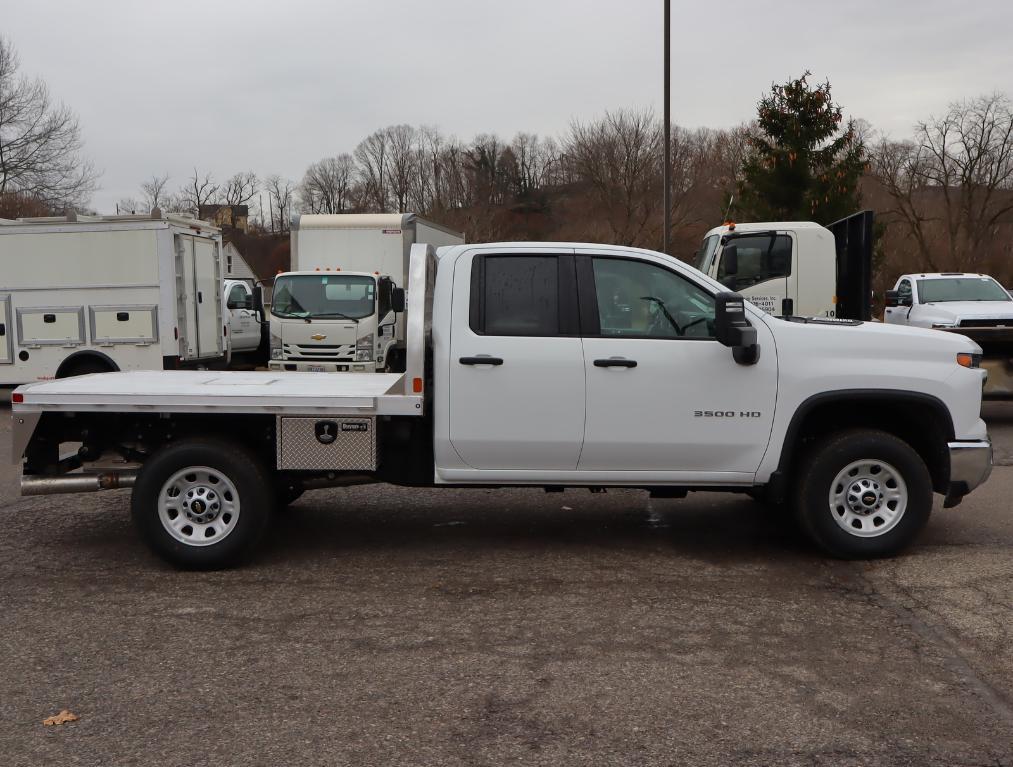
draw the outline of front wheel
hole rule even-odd
[[[801,527],[815,544],[832,556],[847,559],[875,558],[894,554],[911,543],[928,522],[932,505],[932,481],[924,461],[909,444],[890,434],[876,430],[850,430],[833,435],[815,448],[800,468],[796,489],[796,515]]]
[[[132,518],[141,536],[153,551],[171,564],[188,569],[216,569],[236,564],[250,554],[262,536],[268,520],[273,498],[273,486],[258,460],[239,445],[211,439],[193,439],[171,444],[152,456],[143,466],[133,490],[131,502]]]

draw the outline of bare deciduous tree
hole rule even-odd
[[[359,144],[353,152],[361,172],[364,202],[369,209],[376,211],[387,210],[389,197],[389,156],[390,152],[389,137],[386,130],[379,130],[370,135]]]
[[[192,175],[185,186],[179,192],[179,202],[184,206],[184,210],[195,218],[199,216],[200,207],[211,203],[218,197],[219,187],[214,181],[210,173],[201,174],[196,167]]]
[[[574,122],[564,145],[564,153],[575,174],[590,187],[594,204],[593,217],[607,226],[607,231],[597,233],[615,243],[631,245],[653,245],[658,238],[659,209],[662,205],[661,184],[663,160],[661,130],[650,110],[635,111],[620,110],[607,113],[599,120],[587,123]]]
[[[354,159],[348,153],[333,157],[325,158],[309,166],[300,185],[299,196],[304,209],[311,213],[345,213],[351,208],[353,188],[357,171]]]
[[[166,202],[166,188],[169,178],[168,173],[161,176],[152,176],[151,179],[141,184],[141,190],[143,197],[143,201],[148,211],[155,208],[163,208]]]
[[[82,142],[77,118],[66,106],[53,103],[46,85],[40,80],[32,80],[18,75],[19,61],[15,50],[7,39],[0,37],[0,194],[14,192],[41,200],[53,207],[84,204],[95,187],[96,175],[92,165],[81,157]]]
[[[291,211],[294,193],[294,186],[293,182],[276,174],[272,174],[265,180],[265,190],[268,191],[272,232],[285,233],[289,228],[289,218]]]
[[[910,142],[881,141],[872,154],[874,173],[893,203],[890,211],[918,244],[921,256],[931,268],[977,269],[982,266],[991,249],[998,224],[1013,212],[1013,106],[1005,95],[995,94],[952,104],[944,115],[917,124],[915,140]]]
[[[219,196],[224,204],[231,206],[246,205],[256,194],[259,182],[256,174],[251,171],[237,173],[230,177],[221,188]]]

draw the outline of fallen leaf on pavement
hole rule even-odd
[[[69,722],[77,721],[80,717],[73,713],[65,709],[58,714],[47,718],[43,720],[43,725],[46,726],[60,725]]]

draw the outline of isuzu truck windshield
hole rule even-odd
[[[326,274],[285,275],[277,279],[274,288],[271,313],[282,318],[320,319],[331,318],[357,320],[370,316],[375,313],[376,283],[372,277]]]

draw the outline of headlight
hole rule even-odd
[[[270,353],[271,359],[279,360],[283,358],[282,343],[282,338],[279,336],[272,333],[270,336]]]
[[[374,334],[370,333],[357,339],[357,343],[356,346],[357,350],[371,350],[374,342]]]
[[[355,358],[353,359],[357,362],[363,362],[370,361],[371,357],[371,349],[357,349],[355,353]]]

